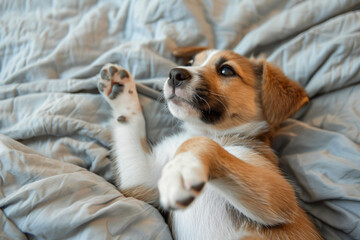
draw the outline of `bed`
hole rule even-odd
[[[170,53],[178,46],[207,46],[219,49],[230,49],[248,57],[263,57],[283,69],[287,76],[300,83],[306,90],[312,101],[294,116],[283,123],[274,140],[273,147],[280,158],[280,167],[296,189],[299,202],[316,224],[325,239],[343,240],[360,238],[360,22],[360,2],[348,0],[290,0],[258,0],[148,1],[144,0],[130,1],[57,0],[51,1],[2,0],[0,4],[0,239],[171,239],[170,231],[160,213],[150,205],[133,198],[126,198],[116,189],[111,169],[111,145],[110,108],[98,92],[96,86],[99,71],[103,65],[110,62],[120,64],[130,71],[138,83],[158,91],[171,68],[179,63]],[[155,98],[143,95],[141,101],[147,122],[148,136],[152,141],[171,133],[178,124]]]

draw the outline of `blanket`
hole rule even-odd
[[[310,103],[290,119],[284,122],[275,137],[273,147],[280,159],[279,166],[296,190],[300,205],[306,210],[325,238],[337,240],[360,239],[360,8],[360,2],[355,0],[238,0],[201,0],[197,1],[159,0],[118,0],[57,0],[51,1],[1,0],[0,5],[0,239],[171,239],[170,231],[162,216],[155,208],[137,199],[124,197],[115,187],[112,172],[110,108],[98,92],[96,86],[99,71],[103,65],[110,62],[122,65],[132,73],[138,84],[160,90],[169,70],[179,63],[170,53],[178,46],[207,46],[219,49],[230,49],[245,56],[262,57],[283,69],[286,75],[303,86],[310,97]],[[148,137],[155,142],[161,137],[172,133],[177,123],[153,96],[143,95],[141,101],[147,123]]]

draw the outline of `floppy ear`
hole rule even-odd
[[[260,73],[262,77],[261,94],[261,103],[265,120],[271,125],[276,125],[282,122],[299,110],[303,105],[309,102],[309,99],[304,89],[297,83],[293,81],[286,77],[284,73],[277,67],[271,65],[265,61],[262,61],[256,68],[256,73],[259,74]]]
[[[175,57],[181,58],[186,62],[190,60],[192,58],[198,53],[202,51],[204,51],[210,49],[209,47],[189,46],[191,47],[180,47],[175,49],[172,53]]]

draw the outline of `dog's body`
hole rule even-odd
[[[281,174],[277,166],[277,159],[267,144],[272,129],[295,112],[309,100],[299,85],[286,78],[280,70],[264,62],[253,62],[230,51],[206,50],[202,48],[185,48],[175,54],[182,57],[196,56],[189,66],[172,69],[169,78],[164,86],[164,95],[171,113],[184,122],[184,130],[180,133],[165,139],[151,149],[147,145],[144,119],[133,79],[127,71],[115,65],[107,65],[102,69],[99,89],[112,107],[115,120],[114,125],[114,149],[116,156],[116,171],[119,188],[125,195],[137,198],[169,211],[169,221],[175,239],[321,239],[315,228],[297,203],[293,189]]]

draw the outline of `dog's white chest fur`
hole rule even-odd
[[[229,204],[223,196],[213,187],[212,182],[208,182],[205,186],[202,192],[190,206],[184,209],[172,212],[170,222],[171,220],[173,232],[175,239],[191,240],[212,239],[241,239],[239,238],[249,235],[239,227],[237,229],[227,210]],[[163,166],[174,158],[176,151],[180,145],[189,139],[199,134],[190,130],[187,130],[167,138],[162,141],[153,149],[156,161],[156,164]],[[247,154],[248,149],[244,148],[243,151],[239,151],[235,154]],[[219,141],[219,139],[215,139],[214,140]]]
[[[230,219],[229,214],[226,210],[226,200],[221,196],[212,188],[211,184],[207,184],[201,195],[188,208],[173,212],[172,216],[174,235],[175,233],[175,239],[187,240],[216,239],[238,239],[242,234],[236,230],[234,225]]]

